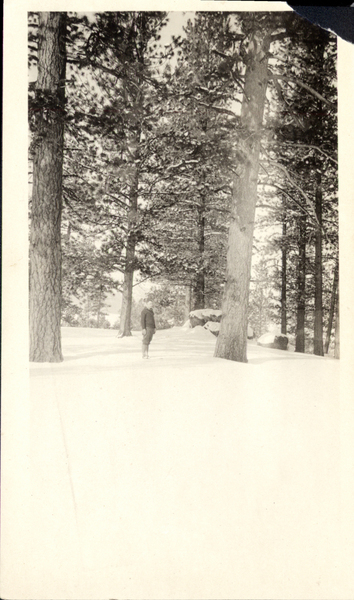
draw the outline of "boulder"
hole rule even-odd
[[[189,323],[192,328],[201,326],[208,330],[216,336],[219,334],[220,324],[222,316],[222,311],[215,309],[200,309],[189,312]],[[247,339],[253,339],[254,333],[252,327],[248,324],[247,335]]]
[[[213,335],[218,336],[220,328],[220,323],[211,321],[209,321],[204,325],[204,329],[205,329],[211,332]]]
[[[216,322],[220,322],[222,314],[221,310],[213,309],[199,309],[190,312],[189,315],[190,322],[192,327],[205,325],[208,321]]]
[[[273,332],[267,333],[263,335],[257,340],[257,344],[264,347],[283,350],[287,350],[288,348],[289,339],[286,335],[279,332]]]
[[[205,320],[193,314],[190,314],[189,317],[190,324],[192,328],[199,326],[204,326],[205,322]]]
[[[208,321],[203,327],[212,333],[216,336],[218,336],[220,328],[220,323],[216,322]],[[253,330],[249,325],[248,327],[247,334],[247,338],[249,339],[253,339],[254,335]]]

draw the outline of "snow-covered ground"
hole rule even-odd
[[[5,586],[2,597],[29,600],[164,599],[217,599],[260,598],[353,599],[354,591],[352,541],[344,518],[340,422],[340,361],[263,348],[249,341],[247,365],[212,357],[216,339],[211,333],[199,327],[158,331],[151,344],[149,361],[141,358],[141,333],[120,340],[112,330],[63,328],[63,364],[30,364],[30,421],[28,469],[29,496],[23,500],[24,539],[13,539],[15,561],[5,565]]]

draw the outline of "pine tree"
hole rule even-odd
[[[268,81],[268,64],[270,48],[273,42],[278,39],[277,34],[278,25],[277,20],[269,22],[267,17],[256,14],[242,21],[248,41],[248,47],[246,51],[243,96],[241,111],[240,126],[243,135],[239,142],[239,153],[241,158],[237,175],[234,179],[227,261],[226,280],[222,308],[222,320],[214,356],[242,362],[247,362],[247,340],[248,302],[254,226],[257,197],[257,189],[263,119]]]
[[[101,321],[101,310],[108,295],[119,288],[119,284],[112,274],[113,268],[111,256],[106,254],[105,249],[95,243],[92,233],[83,235],[77,232],[69,238],[67,233],[63,238],[62,257],[62,317],[64,324],[72,321],[76,324],[86,325],[83,315],[85,310],[87,315],[86,320],[92,317],[92,313],[96,313],[96,324],[99,328]],[[90,305],[90,310],[86,309]]]
[[[31,150],[33,157],[33,190],[31,206],[30,251],[30,290],[29,294],[30,340],[30,360],[37,362],[62,362],[60,325],[61,317],[61,235],[62,179],[64,123],[65,99],[65,72],[66,64],[65,51],[66,13],[40,12],[38,18],[38,74],[34,99],[30,106],[31,124],[33,135]]]
[[[136,253],[139,240],[139,215],[140,187],[143,183],[143,164],[145,159],[144,152],[148,149],[145,142],[147,129],[152,125],[149,115],[159,84],[154,78],[152,69],[154,51],[150,45],[159,38],[159,30],[164,25],[165,13],[148,12],[130,13],[99,13],[95,27],[85,48],[87,60],[94,72],[95,83],[107,105],[100,111],[98,101],[92,110],[104,152],[102,157],[106,162],[106,168],[110,176],[106,179],[104,196],[111,199],[110,205],[117,205],[116,219],[121,222],[118,226],[124,239],[124,251],[119,254],[124,278],[122,289],[123,297],[120,324],[120,336],[131,335],[131,309],[134,271],[139,267]],[[114,220],[110,228],[111,232],[106,241],[107,246],[110,242],[113,249],[117,247]]]
[[[277,154],[276,144],[268,143],[272,128],[272,112],[276,106],[270,99],[264,121],[263,116],[268,82],[273,84],[267,91],[277,92],[288,109],[292,123],[292,130],[309,129],[300,110],[296,115],[299,104],[296,98],[306,97],[307,107],[312,100],[311,109],[313,113],[314,99],[320,100],[326,108],[327,114],[331,119],[335,105],[331,97],[325,97],[327,91],[313,79],[307,78],[305,63],[299,57],[306,55],[305,40],[311,38],[311,28],[293,15],[243,15],[241,20],[245,37],[242,50],[245,65],[244,76],[243,101],[241,111],[241,137],[239,148],[241,156],[240,173],[234,184],[234,198],[229,237],[228,263],[223,308],[223,317],[215,355],[235,360],[246,361],[247,305],[251,263],[253,228],[257,195],[257,183],[261,182],[259,171],[260,159],[266,158],[266,167],[262,161],[262,170],[270,165],[281,173],[288,184],[285,194],[294,197],[301,214],[308,214],[314,227],[319,227],[308,178],[304,186],[299,173],[305,171],[306,162],[303,150],[301,158],[303,166],[290,169],[292,155],[288,152],[289,163],[284,162],[284,156]],[[285,48],[293,47],[293,54],[299,53],[294,65],[282,59],[280,40],[284,40]],[[274,41],[278,42],[277,59],[272,55],[272,64],[266,65]],[[312,148],[313,141],[311,137],[307,139],[306,153]],[[313,72],[316,59],[311,57]],[[292,139],[293,151],[298,140]],[[244,47],[248,41],[248,55]],[[321,147],[318,152],[328,154]],[[263,126],[269,122],[269,128]]]
[[[277,144],[282,153],[279,161],[287,175],[283,185],[298,214],[294,213],[294,218],[301,219],[301,214],[307,214],[307,260],[303,262],[304,278],[313,275],[313,281],[307,280],[307,290],[306,295],[302,292],[304,306],[300,309],[306,311],[308,326],[314,329],[314,353],[323,355],[322,328],[323,323],[329,261],[335,260],[337,243],[335,232],[337,228],[336,205],[337,170],[336,159],[336,125],[335,50],[335,40],[326,34],[309,25],[304,27],[300,21],[298,33],[301,43],[296,45],[288,55],[291,60],[291,72],[296,82],[299,78],[301,85],[311,92],[303,94],[303,88],[291,86],[291,103],[285,98],[289,96],[289,76],[284,76],[284,81],[277,81],[276,88],[282,104],[281,114],[282,124],[277,129]],[[299,342],[298,347],[305,347],[304,339]]]
[[[159,183],[154,188],[150,187],[150,201],[145,214],[145,221],[150,220],[146,232],[151,231],[151,236],[146,238],[146,252],[152,256],[160,273],[186,286],[192,308],[199,308],[219,302],[225,262],[225,236],[229,214],[228,208],[231,189],[230,151],[233,140],[231,123],[235,121],[236,115],[225,107],[227,97],[233,90],[229,82],[222,81],[216,72],[221,58],[212,51],[225,25],[225,15],[201,13],[196,15],[194,23],[189,22],[185,29],[185,39],[175,41],[179,55],[174,73],[168,68],[168,92],[158,134],[153,141],[155,152],[160,159],[156,165],[151,164],[151,172]]]

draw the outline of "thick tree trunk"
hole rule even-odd
[[[136,250],[137,236],[136,232],[138,212],[138,196],[140,172],[138,167],[136,167],[140,160],[140,153],[141,135],[143,119],[143,80],[141,76],[144,66],[144,52],[143,49],[138,62],[138,75],[136,81],[127,82],[127,86],[125,91],[131,102],[132,115],[136,124],[133,128],[130,134],[127,134],[127,145],[129,149],[130,159],[133,170],[129,196],[128,229],[123,287],[123,293],[120,320],[119,337],[131,336],[131,319],[133,295],[133,281],[136,264],[135,256]],[[143,22],[141,24],[143,33],[146,23],[144,16],[142,15]]]
[[[325,354],[328,354],[331,336],[333,324],[334,315],[336,307],[337,296],[339,273],[339,266],[337,261],[335,268],[331,295],[330,306],[326,336],[325,345],[324,350]]]
[[[133,279],[134,275],[134,271],[128,267],[124,274],[123,291],[120,321],[119,337],[131,336],[131,323],[132,301]],[[131,261],[134,257],[135,252],[135,248],[132,248],[128,256],[128,248],[127,251],[127,260]]]
[[[38,50],[38,76],[36,90],[44,101],[44,106],[37,114],[37,130],[33,145],[33,186],[30,240],[30,280],[29,303],[30,337],[30,360],[36,362],[59,362],[63,360],[61,348],[61,229],[63,142],[64,128],[65,44],[66,13],[52,12],[39,12]]]
[[[251,268],[254,223],[257,197],[257,193],[261,132],[267,84],[268,55],[270,40],[263,32],[255,32],[252,37],[249,48],[241,113],[241,125],[244,135],[238,151],[239,173],[234,182],[228,243],[226,277],[222,307],[222,319],[214,356],[241,362],[247,362],[247,333],[249,288]]]
[[[305,353],[305,312],[306,278],[306,216],[302,215],[299,220],[299,250],[298,265],[297,288],[297,310],[296,333],[295,351]]]
[[[316,178],[315,209],[318,222],[315,239],[315,306],[314,329],[314,355],[324,356],[323,343],[323,323],[322,278],[322,198],[321,173],[317,171]]]

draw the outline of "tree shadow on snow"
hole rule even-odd
[[[287,361],[302,360],[308,361],[309,360],[326,359],[329,357],[324,357],[307,354],[303,353],[299,353],[284,351],[280,351],[271,349],[267,349],[267,356],[265,355],[258,357],[248,359],[248,364],[256,365],[263,364],[267,362],[289,360]]]
[[[123,355],[131,353],[137,353],[137,348],[125,348],[121,350],[114,349],[88,352],[67,356],[66,356],[64,350],[64,362],[76,360],[83,359],[96,356],[113,355]]]

